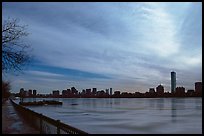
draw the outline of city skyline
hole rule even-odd
[[[113,88],[109,88],[103,89],[101,90],[94,87],[89,88],[85,88],[81,90],[77,90],[74,86],[70,88],[67,88],[62,90],[56,89],[58,90],[50,90],[47,94],[37,93],[37,91],[38,90],[29,88],[29,89],[20,88],[20,91],[17,93],[13,93],[17,95],[20,94],[24,94],[25,97],[26,95],[31,96],[32,94],[36,94],[33,96],[41,95],[45,95],[45,96],[53,94],[54,96],[54,92],[58,94],[59,95],[63,95],[63,92],[65,95],[65,92],[69,94],[66,94],[66,96],[73,97],[68,93],[73,93],[77,95],[84,94],[94,94],[102,92],[102,93],[110,95],[110,96],[114,94],[115,96],[115,93],[120,92],[121,94],[126,93],[132,94],[137,93],[135,94],[139,93],[144,94],[148,93],[148,95],[151,94],[153,94],[153,98],[157,93],[157,96],[163,96],[164,93],[169,94],[176,95],[184,93],[187,93],[188,95],[191,93],[195,93],[199,96],[202,96],[202,82],[195,82],[194,85],[194,89],[187,89],[183,86],[174,86],[173,84],[173,91],[170,92],[165,90],[164,86],[160,84],[156,87],[156,86],[152,88],[153,87],[149,88],[149,91],[143,92],[138,91],[132,92],[125,91],[121,90],[114,90]],[[174,73],[176,72],[171,72],[171,76],[172,78],[172,73],[176,74]],[[156,92],[155,90],[156,88]]]
[[[10,80],[13,92],[18,92],[20,88],[36,89],[42,93],[46,93],[52,90],[62,90],[74,86],[79,90],[86,88],[95,87],[100,90],[108,88],[114,88],[114,90],[122,90],[130,92],[138,91],[143,93],[149,90],[149,88],[162,84],[166,91],[170,92],[171,82],[170,72],[175,71],[177,76],[176,81],[177,86],[185,86],[186,90],[194,88],[194,83],[202,80],[202,2],[197,2],[191,3],[187,2],[175,3],[166,2],[154,3],[150,2],[108,3],[40,3],[2,2],[2,17],[4,21],[7,17],[14,18],[18,18],[21,24],[28,25],[27,29],[30,34],[24,41],[30,44],[33,49],[30,53],[34,58],[28,67],[23,71],[24,73],[17,76],[11,74],[3,75],[3,79]]]

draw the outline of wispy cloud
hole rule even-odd
[[[32,75],[37,76],[42,76],[55,77],[63,77],[63,75],[51,73],[49,72],[35,71],[31,70],[30,71],[26,71],[26,73],[31,75],[32,77]]]

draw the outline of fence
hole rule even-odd
[[[46,116],[43,115],[35,112],[25,107],[18,104],[17,104],[10,99],[15,109],[22,115],[25,120],[30,122],[32,126],[33,126],[39,130],[41,134],[89,134],[83,131],[68,125],[61,122],[59,121],[61,120],[55,120]]]

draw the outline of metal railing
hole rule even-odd
[[[88,134],[88,133],[73,127],[63,123],[59,120],[55,120],[53,119],[38,113],[31,110],[14,102],[10,99],[14,107],[20,114],[24,119],[30,123],[31,123],[32,126],[39,130],[41,134]]]

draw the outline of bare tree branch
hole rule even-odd
[[[21,41],[22,38],[28,35],[28,34],[25,30],[25,26],[18,25],[18,20],[16,19],[9,19],[5,20],[2,26],[2,70],[5,72],[7,72],[11,70],[14,71],[21,71],[23,66],[28,63],[30,59],[30,55],[28,53],[28,49],[31,47]]]

